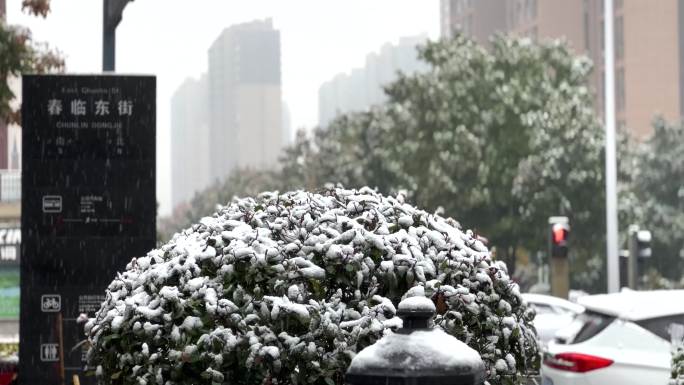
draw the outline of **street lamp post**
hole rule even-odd
[[[436,309],[432,299],[420,296],[407,298],[400,302],[397,313],[402,319],[402,327],[393,333],[388,333],[375,343],[360,351],[351,362],[345,377],[345,385],[481,385],[485,383],[486,373],[484,364],[479,353],[454,337],[435,327],[432,322]]]
[[[122,18],[122,11],[130,0],[103,0],[103,62],[102,60],[103,71],[114,71],[115,68],[116,29]]]

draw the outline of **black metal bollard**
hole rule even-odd
[[[374,344],[360,351],[352,361],[346,375],[346,384],[351,385],[483,385],[485,378],[484,364],[479,354],[462,342],[440,330],[431,328],[430,322],[435,312],[435,306],[430,299],[420,296],[405,299],[399,305],[397,314],[403,319],[403,327],[395,333],[385,336]]]

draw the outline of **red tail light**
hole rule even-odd
[[[582,373],[610,366],[614,361],[612,360],[595,356],[578,353],[561,353],[554,356],[549,355],[545,357],[544,362],[547,366],[560,370]]]

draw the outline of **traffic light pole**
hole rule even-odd
[[[636,291],[638,288],[639,277],[643,268],[643,262],[652,256],[651,243],[651,233],[647,230],[641,230],[638,225],[630,225],[628,233],[629,247],[628,272],[628,287]]]
[[[629,252],[628,263],[628,287],[633,290],[637,290],[638,262],[638,254],[637,245],[635,241],[639,227],[636,225],[630,225],[628,231]]]
[[[568,259],[566,258],[556,256],[552,256],[551,261],[551,294],[556,297],[568,299],[569,291],[569,266]]]
[[[568,250],[568,238],[570,229],[568,218],[563,216],[549,217],[548,221],[550,226],[549,241],[550,268],[551,282],[551,294],[557,297],[567,299],[569,292],[569,273]]]

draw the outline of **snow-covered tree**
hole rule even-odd
[[[215,183],[201,192],[196,193],[184,207],[179,207],[170,218],[166,218],[158,221],[158,241],[167,241],[177,232],[181,229],[189,226],[199,219],[216,211],[218,202],[230,202],[234,196],[253,196],[262,191],[279,189],[281,184],[277,175],[272,171],[264,170],[238,169],[230,173],[228,177],[221,181]]]
[[[343,384],[343,375],[355,353],[402,324],[394,312],[399,300],[413,295],[431,298],[438,309],[433,323],[478,351],[486,364],[490,384],[521,384],[523,374],[539,369],[538,348],[531,322],[535,313],[523,304],[517,284],[510,281],[505,264],[493,260],[487,248],[468,230],[463,230],[455,220],[427,213],[406,203],[403,195],[385,197],[368,188],[349,190],[337,188],[319,192],[262,193],[255,198],[238,199],[173,237],[167,244],[131,261],[109,286],[102,307],[85,326],[89,341],[88,364],[101,381],[122,384]]]
[[[12,109],[10,103],[15,97],[8,84],[8,80],[12,77],[18,77],[23,73],[37,73],[60,72],[64,69],[64,60],[59,52],[49,48],[46,44],[40,44],[34,41],[30,32],[27,28],[7,25],[4,20],[0,18],[0,120],[18,122],[20,121],[19,112]],[[22,10],[32,15],[46,17],[50,11],[50,0],[22,0]]]
[[[513,273],[517,255],[546,249],[545,235],[548,215],[568,215],[573,225],[572,266],[586,269],[589,258],[602,255],[604,227],[603,131],[593,109],[593,93],[587,85],[592,65],[586,58],[576,57],[561,41],[540,42],[501,36],[493,37],[489,50],[460,35],[453,39],[427,43],[419,52],[420,58],[428,64],[429,70],[419,74],[403,75],[386,87],[388,101],[367,111],[347,114],[308,135],[300,134],[295,144],[285,151],[282,158],[283,166],[276,179],[281,191],[319,188],[331,183],[351,187],[371,186],[386,194],[407,190],[407,199],[431,212],[442,208],[446,214],[458,218],[489,240],[498,258],[505,261]],[[604,281],[599,278],[605,269],[600,258],[597,270],[581,275],[588,278],[574,283],[587,290],[600,290]]]
[[[633,168],[631,191],[623,205],[631,216],[627,219],[643,228],[650,230],[653,235],[653,257],[648,262],[651,267],[662,273],[665,278],[678,282],[683,278],[684,266],[684,198],[684,125],[680,123],[676,124],[668,124],[663,118],[657,118],[653,124],[654,131],[650,138],[636,151]]]
[[[460,35],[452,40],[429,43],[419,53],[432,69],[424,73],[401,77],[387,88],[389,99],[386,113],[392,120],[386,135],[387,143],[382,147],[388,153],[387,162],[396,174],[397,187],[414,191],[415,203],[428,208],[444,207],[446,213],[468,223],[489,239],[500,257],[513,269],[517,254],[522,250],[532,251],[546,248],[544,237],[548,215],[568,215],[573,225],[573,257],[590,258],[601,244],[603,213],[603,132],[593,108],[593,95],[588,81],[592,65],[587,58],[575,56],[562,41],[545,41],[535,43],[530,40],[498,36],[493,38],[489,50]]]

